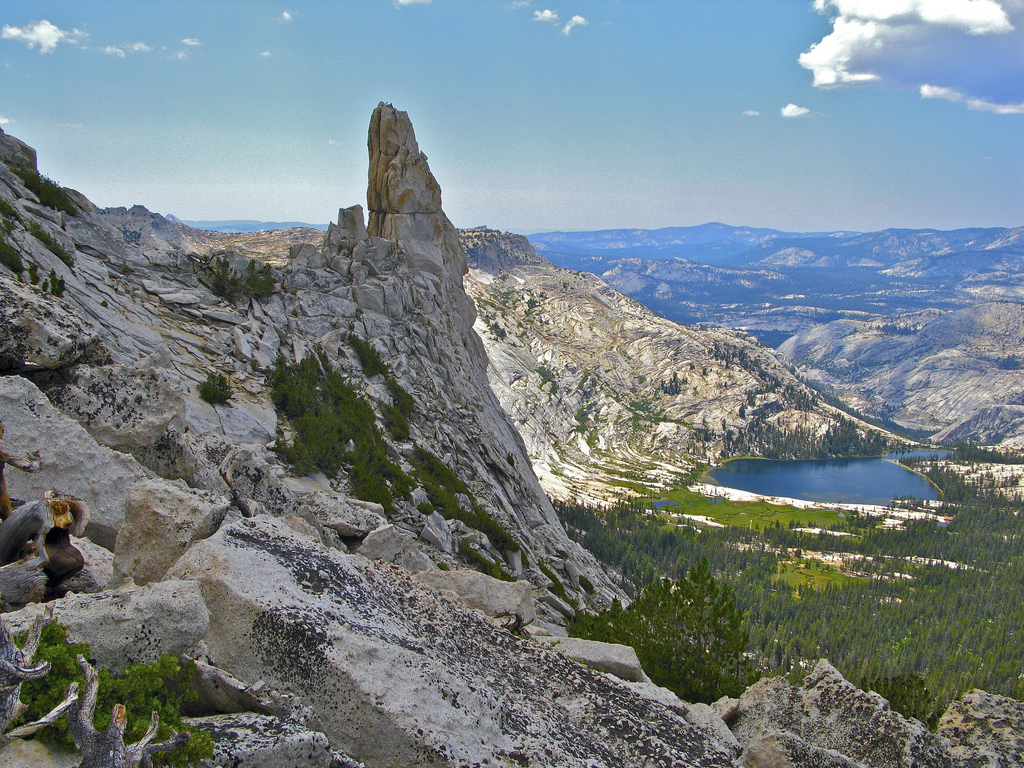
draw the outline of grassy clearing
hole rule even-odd
[[[761,501],[755,502],[742,502],[704,496],[686,489],[677,489],[660,495],[653,503],[668,500],[677,502],[678,506],[662,507],[659,511],[665,514],[680,514],[704,516],[724,525],[762,530],[777,525],[787,527],[791,524],[801,527],[831,528],[845,522],[837,509],[804,509],[786,505],[776,505]]]
[[[823,590],[831,587],[836,588],[862,583],[865,579],[849,576],[829,565],[813,559],[792,558],[780,561],[777,579],[788,585],[795,591],[806,589]]]

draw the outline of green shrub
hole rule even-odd
[[[16,208],[11,203],[4,199],[0,198],[0,215],[11,221],[20,221],[20,216]]]
[[[538,566],[541,571],[553,584],[550,591],[563,600],[568,603],[569,599],[563,584],[551,568],[544,561],[539,561]]]
[[[386,426],[388,430],[395,439],[403,441],[408,440],[410,436],[410,425],[406,416],[397,408],[391,405],[385,404],[380,406],[382,415]]]
[[[41,204],[55,210],[62,211],[72,216],[78,216],[79,210],[65,190],[58,184],[47,177],[28,167],[22,166],[12,168],[15,174],[20,178],[27,188],[37,196]]]
[[[37,263],[33,261],[29,263],[28,269],[28,273],[29,281],[32,285],[36,285],[39,282],[38,267]]]
[[[915,718],[924,723],[933,731],[937,725],[940,714],[936,709],[936,702],[921,676],[913,673],[907,673],[899,675],[862,680],[860,687],[864,690],[875,691],[889,701],[891,708],[907,717]]]
[[[114,677],[107,669],[100,669],[95,725],[101,732],[109,726],[112,707],[116,702],[126,706],[128,718],[125,742],[132,743],[140,739],[149,726],[150,713],[156,710],[160,719],[159,741],[170,737],[172,731],[181,731],[183,726],[181,709],[184,702],[197,698],[191,684],[195,662],[180,663],[173,657],[163,653],[156,663],[129,665],[120,677]],[[91,653],[88,644],[68,644],[66,627],[54,622],[44,627],[36,661],[49,661],[51,666],[48,675],[23,684],[21,698],[29,706],[22,720],[30,722],[43,716],[61,701],[69,684],[75,680],[79,683],[80,691],[84,691],[84,678],[76,661],[77,654],[90,659]],[[213,756],[213,741],[208,733],[194,730],[187,744],[168,753],[154,755],[155,765],[185,766],[194,765]],[[65,717],[39,733],[42,739],[67,748],[74,748]]]
[[[227,402],[230,398],[232,394],[230,383],[226,376],[219,373],[209,372],[205,381],[200,384],[198,390],[200,397],[205,401],[211,404],[221,404]]]
[[[48,289],[51,294],[58,298],[62,297],[66,288],[64,279],[58,276],[52,268],[51,268],[47,281],[44,281],[44,290],[46,287],[46,282],[49,286]]]
[[[595,588],[592,582],[584,575],[579,575],[579,581],[580,585],[588,594],[592,594],[595,592]]]
[[[74,254],[66,248],[41,227],[35,220],[28,223],[28,231],[33,236],[70,268],[74,266]]]
[[[349,476],[352,493],[359,498],[380,503],[389,511],[393,511],[393,495],[407,496],[412,487],[412,480],[386,456],[382,434],[378,430],[374,411],[340,373],[331,366],[322,350],[296,364],[288,364],[279,356],[272,378],[272,397],[279,411],[288,418],[295,433],[292,443],[278,442],[276,451],[300,473],[320,471],[329,477],[335,477],[346,463],[351,465]]]
[[[459,478],[439,459],[427,450],[417,446],[414,451],[411,460],[417,471],[417,475],[432,504],[446,518],[459,520],[487,535],[492,544],[500,551],[520,551],[520,546],[512,537],[493,517],[478,506],[467,485]],[[457,494],[464,494],[471,500],[472,511],[465,511],[457,501]]]
[[[17,275],[23,271],[24,265],[19,251],[6,240],[0,237],[0,264],[1,264]]]
[[[244,273],[240,273],[230,267],[227,258],[221,257],[213,260],[209,282],[210,290],[216,295],[232,302],[241,297],[262,299],[271,295],[275,287],[272,270],[269,264],[258,266],[256,260],[250,260]]]
[[[350,334],[348,338],[349,345],[355,351],[365,376],[370,377],[377,375],[391,375],[391,369],[383,360],[377,350],[367,342],[354,334]]]
[[[515,578],[504,571],[501,567],[499,563],[492,561],[477,550],[473,548],[467,539],[463,539],[459,543],[458,549],[460,554],[468,561],[477,567],[477,569],[493,578],[505,581],[516,582]]]
[[[738,696],[750,680],[750,662],[746,655],[748,636],[742,626],[743,614],[736,606],[730,587],[717,581],[711,573],[707,558],[703,558],[698,565],[691,567],[686,578],[678,581],[662,579],[646,587],[628,607],[624,608],[616,601],[610,609],[595,616],[579,613],[570,628],[570,634],[587,639],[630,645],[635,649],[645,671],[656,684],[670,689],[685,701],[710,703],[723,695]]]

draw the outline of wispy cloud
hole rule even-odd
[[[742,112],[742,116],[757,117],[761,116],[761,112],[757,110],[746,110]]]
[[[17,27],[5,25],[0,32],[0,38],[24,42],[30,50],[38,46],[41,54],[52,53],[61,42],[76,43],[88,36],[79,29],[63,30],[45,19],[37,22],[32,22],[24,27]]]
[[[136,42],[130,46],[130,50],[134,52],[143,53],[147,53],[152,52],[152,48],[146,44],[142,42]]]
[[[103,53],[121,58],[125,58],[125,51],[122,49],[115,46],[107,46],[101,49]]]
[[[780,109],[781,117],[790,118],[795,118],[804,116],[810,113],[811,109],[792,103],[790,103]]]
[[[293,20],[292,14],[286,10],[281,13],[280,20],[285,22]]]
[[[510,9],[518,9],[528,7],[532,4],[532,0],[514,0],[509,6]]]
[[[568,36],[573,28],[579,26],[586,26],[588,23],[587,19],[580,15],[574,15],[566,24],[562,29],[562,34]]]
[[[269,51],[262,51],[259,55],[259,56],[264,58],[268,58],[272,56],[272,53]]]
[[[533,19],[534,21],[545,22],[556,24],[559,22],[559,17],[556,11],[546,9],[544,10],[535,10]]]
[[[419,4],[429,4],[432,0],[394,0],[394,4],[396,8],[412,5]]]
[[[180,42],[187,46],[194,47],[204,45],[198,38],[183,38]]]
[[[10,119],[0,115],[0,125],[5,125],[9,123],[10,123]]]
[[[1024,114],[1024,103],[1010,104],[998,104],[975,98],[969,98],[964,94],[952,88],[925,84],[920,87],[919,91],[922,98],[931,99],[944,99],[955,102],[967,103],[968,109],[992,112],[998,114]]]
[[[923,86],[948,89],[961,95],[958,100],[972,108],[1011,114],[1024,98],[1024,3],[1020,0],[814,0],[813,7],[820,13],[831,17],[832,31],[801,54],[798,62],[813,74],[813,84],[820,88],[859,86],[897,87],[921,91]],[[972,107],[972,102],[993,107]]]

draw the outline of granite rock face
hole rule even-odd
[[[942,739],[929,732],[919,721],[906,719],[889,708],[888,702],[877,694],[861,691],[847,681],[826,660],[820,660],[800,689],[792,686],[782,678],[766,678],[748,688],[740,699],[737,713],[730,723],[730,729],[748,750],[767,734],[787,731],[798,740],[773,738],[771,751],[766,744],[752,747],[757,754],[765,754],[769,751],[796,755],[824,750],[837,752],[849,760],[876,768],[952,768],[953,762]],[[831,762],[821,755],[822,765],[843,764]]]
[[[937,734],[949,742],[949,750],[956,766],[964,768],[1014,768],[1024,765],[1024,703],[1005,697],[973,689],[951,704],[940,719]]]
[[[517,764],[564,765],[639,765],[645,763],[730,766],[733,753],[674,711],[556,653],[535,647],[442,598],[399,570],[326,549],[288,519],[261,517],[225,525],[213,536],[194,545],[170,573],[173,578],[198,581],[210,612],[210,630],[204,641],[210,661],[242,681],[264,680],[269,687],[288,687],[318,714],[321,728],[334,747],[371,766],[406,764],[424,765]]]

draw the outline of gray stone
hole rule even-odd
[[[799,690],[780,678],[766,678],[747,689],[740,699],[739,709],[730,727],[742,745],[748,747],[764,734],[776,731],[789,731],[809,746],[824,750],[834,750],[850,760],[877,768],[951,768],[952,764],[943,742],[916,720],[908,719],[890,709],[888,703],[878,694],[861,691],[847,681],[826,660],[820,660]]]
[[[319,491],[315,491],[299,497],[299,505],[310,513],[325,527],[334,531],[343,538],[364,538],[372,531],[386,524],[386,520],[377,512],[352,503],[351,499]]]
[[[99,445],[78,423],[56,409],[34,384],[18,376],[0,377],[0,412],[5,430],[4,441],[7,449],[16,455],[39,454],[40,471],[33,473],[7,471],[7,479],[10,495],[28,500],[42,498],[44,492],[54,488],[81,498],[89,507],[91,515],[86,537],[107,548],[113,549],[116,534],[124,519],[124,507],[129,487],[139,480],[145,479],[151,475],[132,457]]]
[[[370,532],[363,540],[356,552],[364,557],[373,560],[386,560],[413,572],[435,570],[437,567],[430,558],[418,549],[414,539],[400,532],[391,524],[385,524]]]
[[[131,664],[155,662],[163,652],[175,656],[184,655],[207,634],[210,617],[197,584],[192,581],[171,580],[140,587],[129,585],[117,590],[91,594],[70,594],[48,605],[52,607],[54,619],[68,628],[70,642],[88,642],[98,664],[118,674]],[[25,631],[34,619],[46,609],[44,605],[34,604],[3,616],[12,631]]]
[[[74,369],[72,382],[47,393],[54,404],[85,427],[98,443],[114,449],[129,451],[154,444],[171,424],[182,425],[185,413],[185,402],[181,392],[181,378],[167,369],[149,367],[141,360],[138,366],[113,365],[94,368],[81,366]]]
[[[556,638],[537,637],[537,641],[597,670],[611,674],[631,682],[650,682],[642,667],[634,649],[625,645],[588,640],[574,637]]]
[[[635,694],[623,683],[519,639],[420,585],[401,569],[323,548],[313,535],[284,518],[260,517],[226,524],[211,538],[196,543],[171,571],[174,577],[198,580],[210,612],[210,629],[204,640],[209,662],[250,686],[260,681],[272,689],[287,689],[318,715],[317,728],[327,735],[333,746],[370,766],[508,764],[576,766],[654,764],[733,768],[732,754],[668,707]]]
[[[230,674],[199,659],[195,663],[195,674],[193,678],[193,684],[197,699],[192,706],[201,711],[214,711],[225,714],[248,712],[253,713],[272,714],[271,708],[259,694],[258,686],[247,686]]]
[[[549,607],[561,614],[566,618],[572,619],[577,612],[567,602],[545,589],[540,591],[537,599]]]
[[[455,551],[455,542],[447,526],[443,517],[435,511],[428,516],[420,533],[420,537],[444,552],[450,554]]]
[[[1024,702],[978,690],[971,690],[950,704],[940,719],[936,733],[950,743],[949,751],[957,766],[968,768],[1018,768],[1024,764]]]
[[[113,553],[87,539],[71,536],[71,544],[82,553],[85,563],[83,569],[76,575],[63,581],[61,586],[69,592],[94,593],[106,589],[110,583],[113,575]]]
[[[763,734],[749,744],[742,754],[739,761],[742,768],[865,768],[862,764],[849,759],[834,750],[819,748],[808,744],[792,733],[781,731],[772,731]]]
[[[457,570],[447,571],[437,570],[417,574],[417,580],[436,590],[446,590],[455,593],[464,605],[482,611],[491,618],[506,615],[518,615],[527,626],[536,619],[536,612],[530,583],[525,581],[510,582],[499,580],[477,571],[465,570]]]
[[[183,482],[154,479],[139,482],[132,486],[127,495],[124,524],[118,533],[114,549],[113,568],[116,582],[130,577],[139,585],[161,580],[166,572],[195,541],[212,535],[223,521],[230,505],[229,499],[212,492],[190,489]]]
[[[15,738],[8,744],[0,749],[0,768],[77,768],[81,760],[81,755],[57,749],[36,739],[26,740]],[[47,731],[43,730],[38,735],[45,740]]]
[[[251,713],[240,713],[185,719],[188,729],[204,731],[210,734],[214,742],[214,756],[200,764],[206,768],[222,768],[227,765],[233,768],[338,768],[343,764],[323,733],[313,731],[299,723],[284,720],[270,715]]]
[[[99,335],[96,329],[73,313],[64,302],[0,273],[0,373],[16,373],[44,369],[53,370],[71,365],[99,348]]]

